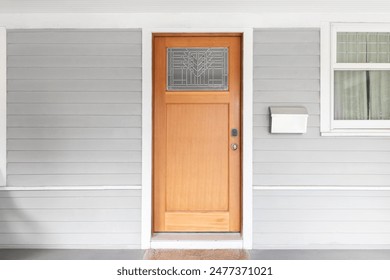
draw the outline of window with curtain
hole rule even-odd
[[[334,75],[334,118],[337,120],[390,120],[390,71],[386,70],[370,70],[370,64],[386,63],[390,63],[390,33],[376,32],[339,32],[337,35],[337,63],[342,63],[355,64],[360,67],[356,69],[351,65],[352,70],[335,70]],[[361,64],[367,64],[365,69],[360,69]]]
[[[324,90],[324,86],[321,91],[321,132],[330,133],[339,132],[343,135],[384,135],[390,135],[390,25],[356,24],[330,24],[329,37],[323,36],[321,43],[323,50],[321,55],[329,57],[329,61],[323,60],[321,67],[322,71],[329,69],[329,76],[321,76],[330,79],[330,86]],[[327,82],[322,79],[322,83]]]

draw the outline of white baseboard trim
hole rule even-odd
[[[383,249],[381,250],[386,250],[390,249],[390,244],[308,244],[290,245],[286,244],[276,245],[258,245],[254,244],[253,250],[378,250]]]
[[[128,249],[141,250],[141,245],[87,245],[35,245],[10,245],[1,244],[0,249],[95,249],[99,250],[106,249],[113,249],[117,250]]]
[[[37,187],[0,187],[0,191],[43,191],[41,190],[48,191],[69,190],[140,190],[143,188],[140,186],[41,186]]]
[[[298,190],[302,191],[313,190],[336,190],[344,191],[348,190],[353,191],[390,191],[390,186],[385,186],[381,187],[375,186],[370,187],[362,186],[350,186],[352,187],[346,186],[255,186],[254,185],[253,190]]]

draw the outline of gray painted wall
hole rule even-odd
[[[132,190],[56,191],[50,190],[48,191],[0,191],[0,248],[125,248],[140,248],[141,232],[141,190]]]
[[[141,185],[141,31],[134,30],[9,30],[7,34],[7,53],[8,57],[7,74],[8,80],[7,111],[8,186],[62,186]]]
[[[7,38],[8,44],[8,114],[7,118],[8,132],[8,187],[93,186],[141,186],[141,30],[8,30]],[[141,190],[72,190],[66,191],[48,190],[44,191],[0,191],[0,247],[41,248],[140,248],[141,230]]]
[[[254,31],[254,186],[298,186],[302,190],[254,190],[254,248],[317,248],[342,247],[379,248],[390,245],[390,191],[308,190],[311,186],[335,186],[350,187],[390,186],[390,142],[385,138],[359,138],[321,137],[319,125],[319,30],[307,29],[270,29]],[[141,32],[132,30],[15,30],[8,32],[8,186],[44,186],[67,185],[85,186],[108,185],[141,185]],[[141,190],[50,191],[0,191],[0,247],[57,247],[68,248],[83,247],[140,248]],[[305,105],[310,113],[308,133],[303,135],[270,135],[268,109],[272,105]]]
[[[254,186],[291,186],[302,187],[302,190],[291,191],[285,190],[254,190],[254,248],[298,248],[359,247],[376,248],[390,245],[390,191],[329,191],[305,190],[305,187],[322,186],[357,187],[378,187],[390,185],[390,143],[388,138],[366,138],[320,137],[320,34],[318,29],[262,29],[254,32],[254,173],[253,178]],[[274,105],[304,105],[308,110],[309,114],[307,135],[270,134],[270,123],[268,107]]]

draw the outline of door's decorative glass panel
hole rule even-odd
[[[167,48],[167,90],[228,90],[228,48]]]
[[[337,35],[337,63],[390,63],[390,33],[384,32],[339,32]]]

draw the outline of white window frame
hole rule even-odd
[[[390,136],[390,120],[334,120],[334,70],[390,70],[390,63],[337,63],[337,32],[390,32],[390,24],[384,23],[323,23],[321,29],[321,136]]]
[[[6,86],[6,27],[0,27],[0,187],[6,186],[7,171],[6,169],[7,165],[6,156],[7,152],[6,147],[6,101],[7,97]]]

